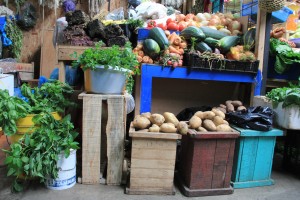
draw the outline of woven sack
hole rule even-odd
[[[283,8],[285,3],[285,0],[259,0],[259,5],[260,9],[261,9],[265,11],[271,13],[271,12],[279,10]]]

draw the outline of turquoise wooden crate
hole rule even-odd
[[[240,136],[236,142],[236,146],[233,165],[232,178],[231,177],[233,188],[244,188],[264,186],[272,185],[275,183],[271,178],[272,165],[275,145],[276,141],[276,136],[283,136],[283,131],[278,129],[274,129],[266,132],[240,128],[234,127],[233,128],[240,132]]]

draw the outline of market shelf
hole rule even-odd
[[[261,75],[260,77],[261,72],[259,71],[255,74],[246,73],[238,72],[218,71],[202,70],[190,70],[184,67],[175,68],[169,67],[165,67],[158,65],[146,64],[142,64],[141,69],[141,75],[140,98],[140,113],[147,112],[151,112],[152,96],[152,82],[153,78],[165,78],[182,79],[197,80],[220,81],[232,82],[243,83],[251,83],[255,85],[254,91],[254,95],[260,95]]]

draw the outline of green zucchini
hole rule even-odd
[[[219,40],[218,46],[220,49],[222,53],[226,53],[231,50],[230,49],[230,48],[235,46],[239,44],[240,40],[240,37],[238,36],[226,36]]]
[[[207,27],[204,26],[200,27],[200,28],[205,35],[206,37],[210,37],[218,40],[224,38],[222,37],[229,36],[225,33],[214,29]]]
[[[243,35],[242,39],[242,43],[244,47],[244,48],[246,51],[251,50],[255,47],[255,41],[256,29],[254,28],[252,28],[249,30]]]
[[[164,32],[161,28],[157,27],[153,28],[149,31],[149,38],[155,40],[158,44],[159,45],[161,50],[167,49],[169,46],[169,42]]]
[[[181,31],[180,36],[184,37],[186,39],[192,39],[190,38],[194,37],[198,40],[204,40],[206,36],[205,35],[198,27],[192,26],[190,26],[186,28]]]
[[[212,49],[204,42],[198,42],[195,47],[195,49],[201,52],[201,53],[206,52],[212,52]]]
[[[153,59],[157,58],[157,56],[158,56],[160,52],[160,48],[158,44],[155,40],[151,39],[146,39],[143,43],[143,50],[145,53],[147,55]]]
[[[207,37],[207,39],[206,37],[204,41],[207,45],[208,43],[208,47],[209,46],[212,48],[216,48],[218,44],[219,40],[209,37]]]

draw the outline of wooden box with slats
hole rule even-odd
[[[173,183],[176,155],[177,139],[181,139],[181,135],[174,133],[157,133],[141,131],[135,131],[131,124],[129,135],[132,139],[131,166],[130,176],[130,180],[126,189],[126,194],[147,194],[170,195],[175,194]]]

